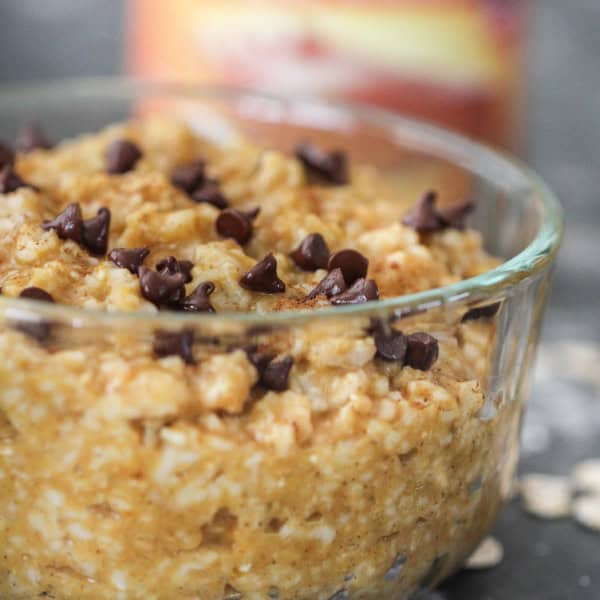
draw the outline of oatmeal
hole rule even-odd
[[[446,576],[478,545],[496,516],[516,458],[506,450],[517,436],[520,405],[516,401],[487,420],[481,420],[500,304],[480,305],[460,314],[419,313],[309,318],[289,326],[261,326],[220,333],[210,325],[241,312],[267,316],[288,311],[316,315],[327,308],[358,306],[454,283],[489,270],[499,263],[483,250],[481,236],[464,224],[473,204],[469,201],[441,202],[434,191],[392,185],[372,167],[351,164],[346,155],[303,143],[292,156],[240,141],[223,147],[200,137],[178,120],[149,119],[120,125],[50,147],[39,130],[29,130],[26,152],[0,152],[0,281],[2,296],[109,313],[136,312],[140,317],[189,315],[184,325],[173,329],[134,324],[90,330],[64,327],[58,320],[4,316],[0,328],[0,592],[2,598],[205,600],[260,599],[401,598]]]

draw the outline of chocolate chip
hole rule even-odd
[[[368,280],[364,278],[360,278],[355,281],[353,285],[344,292],[331,298],[330,302],[335,305],[360,304],[370,301],[377,300],[379,297],[379,292],[376,284],[374,280]]]
[[[39,124],[35,122],[29,122],[24,124],[17,137],[16,144],[17,150],[22,153],[28,153],[36,149],[48,149],[52,147],[52,145],[47,139]]]
[[[459,229],[465,229],[465,220],[469,213],[474,210],[474,204],[469,200],[440,208],[436,208],[437,197],[437,193],[433,191],[427,191],[413,208],[402,220],[404,224],[414,229],[420,233],[431,233],[443,230],[448,227]]]
[[[220,190],[218,182],[208,178],[204,183],[194,190],[191,196],[194,201],[198,203],[207,203],[212,205],[221,210],[228,208],[228,202]]]
[[[444,227],[444,222],[435,207],[437,199],[437,193],[434,191],[427,191],[407,215],[403,216],[402,223],[420,233],[430,233],[442,230]]]
[[[95,217],[88,219],[83,222],[82,237],[82,244],[92,255],[105,255],[107,250],[108,244],[111,215],[110,211],[106,208],[100,208]]]
[[[83,221],[80,207],[78,203],[72,203],[67,206],[64,211],[57,216],[54,220],[43,222],[42,227],[45,230],[54,229],[61,239],[70,239],[80,244],[82,242],[83,226]]]
[[[462,317],[461,322],[466,322],[486,318],[490,318],[496,315],[500,307],[500,302],[496,302],[488,305],[475,307],[466,312]]]
[[[285,283],[277,276],[277,262],[272,253],[270,253],[256,264],[246,273],[242,277],[239,282],[241,286],[249,290],[267,293],[283,293],[285,290]]]
[[[375,345],[377,351],[376,355],[381,358],[387,361],[394,361],[403,363],[406,355],[408,342],[407,337],[402,332],[386,327],[380,320],[373,330],[373,337]]]
[[[187,329],[180,332],[172,332],[158,331],[155,333],[154,346],[154,353],[157,357],[174,356],[180,356],[186,364],[193,365],[195,361],[192,350],[194,337],[193,331]]]
[[[193,262],[186,260],[177,260],[174,256],[170,256],[159,261],[156,265],[156,270],[160,273],[167,273],[172,275],[174,274],[181,273],[184,277],[184,283],[188,283],[192,281],[193,277],[192,276]]]
[[[438,341],[432,336],[423,332],[417,332],[407,336],[407,347],[405,361],[405,365],[412,367],[412,368],[424,371],[428,371],[436,361],[439,355],[439,348]]]
[[[109,254],[109,259],[119,267],[127,269],[133,274],[137,274],[140,266],[151,251],[145,247],[140,248],[114,248]]]
[[[54,303],[54,299],[49,293],[42,289],[37,287],[28,287],[23,289],[19,295],[20,298],[41,301],[50,303]]]
[[[349,182],[346,155],[340,151],[335,151],[328,153],[317,147],[307,142],[297,145],[295,153],[296,157],[301,161],[308,174],[320,182],[336,185],[345,185]]]
[[[6,144],[0,143],[0,168],[1,168],[7,165],[14,165],[15,155],[12,149]]]
[[[310,300],[320,295],[325,295],[328,299],[344,292],[347,288],[342,272],[340,268],[336,268],[328,273],[314,289],[307,295],[306,300]]]
[[[186,193],[191,195],[196,189],[204,183],[205,177],[205,163],[202,161],[198,161],[188,165],[179,166],[174,168],[171,174],[171,181],[173,185],[185,191]]]
[[[475,206],[473,202],[468,200],[462,202],[447,206],[438,209],[438,213],[445,226],[461,230],[465,228],[465,221],[467,216],[474,210]]]
[[[260,383],[267,389],[275,391],[283,391],[289,388],[289,375],[294,362],[292,356],[286,356],[277,361],[273,361],[269,363],[260,375]]]
[[[249,360],[257,370],[259,375],[259,384],[270,390],[277,391],[283,391],[289,388],[289,375],[294,362],[292,356],[286,356],[275,362],[275,354],[268,352],[259,350],[257,346],[251,346],[244,349],[247,355]]]
[[[323,236],[319,233],[314,233],[305,237],[298,247],[290,255],[297,266],[306,271],[314,271],[320,268],[327,268],[329,256],[329,249]]]
[[[184,286],[186,279],[184,274],[180,272],[176,273],[171,273],[166,270],[160,273],[146,267],[140,266],[138,271],[142,296],[157,306],[178,306],[185,295],[185,288]]]
[[[35,189],[34,187],[27,183],[14,171],[14,167],[7,163],[0,171],[0,193],[4,194],[13,192],[17,189],[24,187],[29,187]]]
[[[344,249],[332,254],[329,258],[327,267],[329,271],[340,268],[348,286],[352,285],[355,281],[366,276],[369,264],[368,259],[359,252],[353,249]]]
[[[108,173],[113,174],[122,174],[131,170],[142,156],[142,153],[138,146],[129,140],[121,139],[116,139],[108,147],[106,153],[106,168]]]
[[[221,211],[216,220],[216,229],[219,235],[223,237],[235,239],[241,245],[247,243],[252,236],[253,230],[252,220],[244,213],[236,209],[229,208]]]
[[[189,312],[206,312],[215,313],[215,308],[211,305],[209,297],[214,291],[215,287],[213,283],[209,281],[199,284],[193,292],[184,299],[181,305],[182,310]]]
[[[16,329],[36,340],[41,343],[48,339],[51,334],[52,324],[46,321],[31,322],[25,321],[19,321],[14,325]],[[49,303],[54,303],[53,297],[43,289],[36,287],[29,287],[22,290],[19,296],[20,298],[39,301]]]
[[[250,363],[256,368],[260,375],[262,372],[275,357],[276,355],[272,353],[260,350],[257,345],[251,345],[243,348],[245,352]]]

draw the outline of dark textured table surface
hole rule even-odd
[[[531,98],[529,127],[529,159],[556,190],[566,209],[568,225],[543,338],[534,395],[524,430],[524,449],[519,471],[567,474],[578,461],[600,455],[600,185],[600,0],[540,0],[531,58]],[[600,600],[600,533],[588,532],[569,519],[549,522],[526,515],[517,499],[506,508],[493,533],[504,544],[504,561],[493,569],[477,572],[463,571],[430,596],[428,600]],[[0,7],[0,80],[116,73],[120,66],[121,3],[102,0],[53,0],[47,3],[36,0],[2,0]]]

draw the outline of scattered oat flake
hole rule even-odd
[[[525,508],[529,513],[541,518],[552,519],[568,516],[570,503],[571,489],[569,480],[563,477],[539,474],[531,474],[524,476],[521,480],[520,487],[521,495]]]
[[[503,547],[499,541],[492,537],[486,537],[480,544],[467,560],[464,565],[466,569],[487,569],[496,566],[502,561],[504,553]]]
[[[577,464],[572,475],[572,481],[574,489],[578,491],[589,492],[600,494],[600,459],[590,459]]]
[[[572,507],[572,515],[578,523],[592,530],[600,532],[600,494],[595,494],[593,495],[586,495],[574,500]]]

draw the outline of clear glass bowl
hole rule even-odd
[[[109,313],[0,297],[0,548],[0,596],[4,598],[151,599],[402,599],[433,586],[456,570],[489,530],[511,488],[519,445],[519,428],[529,390],[534,357],[553,264],[562,234],[562,215],[557,201],[537,177],[517,162],[459,136],[381,110],[265,96],[258,93],[112,80],[83,80],[13,87],[0,92],[0,137],[10,139],[23,121],[38,118],[53,140],[93,130],[133,115],[174,111],[222,142],[242,131],[261,144],[288,151],[302,137],[347,149],[353,161],[375,164],[388,177],[414,181],[415,188],[437,187],[444,198],[474,197],[478,204],[469,224],[482,233],[487,250],[505,261],[489,272],[446,287],[361,305],[269,314]],[[152,340],[157,330],[176,332],[192,330],[198,363],[256,343],[278,349],[292,340],[300,372],[318,374],[310,381],[292,374],[291,396],[255,391],[239,414],[181,406],[175,400],[190,368],[174,357],[160,361],[163,376],[139,377],[138,365],[152,365]],[[374,319],[409,333],[425,329],[440,340],[440,357],[430,373],[405,368],[399,377],[387,377],[385,365],[348,364],[322,347],[344,337],[364,337]],[[21,332],[27,321],[29,328],[50,323],[54,335],[45,347]],[[212,386],[233,384],[225,371],[205,381],[195,377],[196,393],[210,393]],[[336,405],[329,400],[333,379],[349,394]],[[352,381],[369,378],[368,392],[353,396]],[[138,385],[124,385],[125,371]]]

